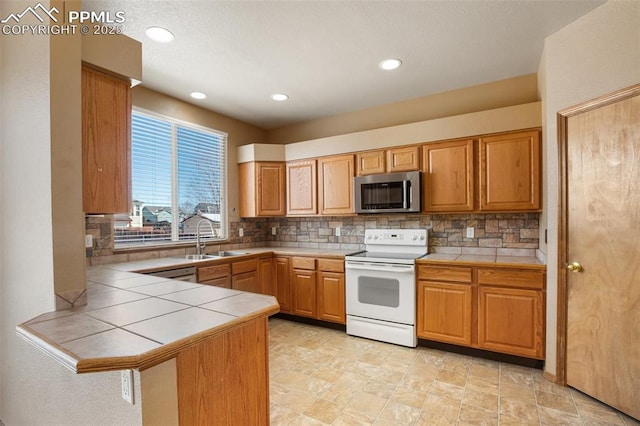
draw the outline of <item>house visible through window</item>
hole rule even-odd
[[[227,234],[226,203],[226,134],[168,118],[136,110],[132,114],[132,210],[128,214],[114,215],[115,247],[168,243],[196,239],[197,224],[203,220],[200,230],[202,236],[214,239],[225,239]]]

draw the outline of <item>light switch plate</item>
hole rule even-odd
[[[340,227],[336,227],[335,230],[335,236],[337,237],[341,236],[341,229]]]
[[[93,246],[93,238],[91,234],[86,234],[85,237],[85,248],[92,248]]]
[[[474,227],[467,227],[466,230],[466,238],[474,238]]]
[[[239,237],[243,237],[244,235],[244,230],[243,228],[239,228]]]
[[[121,390],[123,399],[131,404],[134,404],[134,399],[133,376],[133,372],[131,369],[121,370]]]
[[[271,233],[272,235],[276,235],[276,227],[272,227],[271,229]]]

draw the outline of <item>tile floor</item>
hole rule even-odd
[[[540,370],[487,360],[421,347],[412,349],[349,336],[340,331],[273,318],[270,322],[270,376],[272,425],[490,425],[640,425],[635,421],[575,390],[558,386],[544,379]]]

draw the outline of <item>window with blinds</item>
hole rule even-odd
[[[115,215],[114,222],[116,247],[160,244],[195,239],[199,223],[201,237],[212,239],[225,239],[227,232],[226,209],[226,134],[135,109],[132,114],[132,210],[129,214]]]

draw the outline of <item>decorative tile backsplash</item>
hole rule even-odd
[[[429,228],[429,252],[439,252],[535,256],[539,245],[539,213],[503,213],[499,214],[487,214],[367,215],[336,217],[262,218],[241,219],[230,223],[228,240],[219,245],[209,244],[209,252],[247,247],[268,246],[284,246],[354,250],[364,248],[364,230],[371,228],[381,229],[400,228]],[[114,253],[112,217],[108,216],[102,217],[86,216],[86,233],[92,235],[94,243],[92,248],[87,249],[88,262],[92,264],[106,263],[192,253],[196,245],[173,246],[168,248],[125,253],[121,251]],[[474,227],[474,238],[466,238],[466,227]],[[243,229],[244,237],[239,237],[239,228]],[[276,227],[276,235],[272,235],[272,227]],[[340,228],[340,236],[336,236],[336,228]]]

